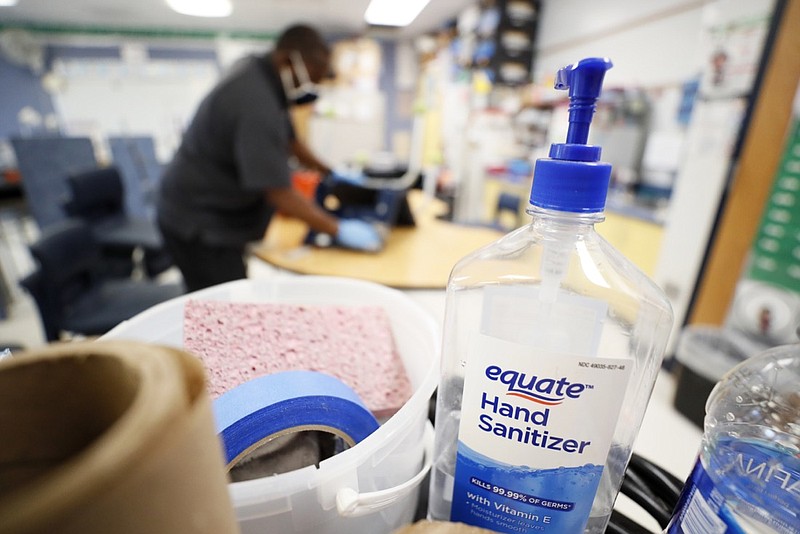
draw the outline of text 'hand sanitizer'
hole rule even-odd
[[[430,519],[461,522],[505,533],[557,533],[604,532],[660,365],[674,317],[665,295],[641,272],[594,231],[594,223],[602,222],[611,166],[600,161],[600,147],[587,145],[589,126],[610,60],[592,57],[560,70],[555,88],[570,90],[569,127],[566,143],[551,145],[550,157],[536,162],[528,212],[532,222],[462,259],[453,269],[448,283],[444,330],[442,372],[437,398],[435,455],[429,503]]]

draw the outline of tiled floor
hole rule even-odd
[[[45,340],[38,314],[35,305],[30,297],[26,295],[22,295],[13,302],[8,310],[8,317],[0,322],[0,350],[9,347],[35,348],[44,344]]]

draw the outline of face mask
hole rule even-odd
[[[297,105],[307,104],[315,101],[318,97],[319,90],[318,85],[312,82],[300,53],[294,50],[290,54],[290,60],[295,73],[300,84],[295,87],[291,70],[283,67],[280,71],[281,80],[288,100]]]

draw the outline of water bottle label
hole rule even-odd
[[[522,343],[487,335],[485,321],[482,333],[476,334],[468,349],[451,514],[451,520],[483,527],[499,532],[581,532],[586,524],[608,454],[632,367],[631,359],[614,359],[550,352]],[[582,346],[592,348],[596,325],[589,319],[581,328]],[[593,314],[583,308],[584,318]]]
[[[668,534],[740,534],[752,532],[772,532],[782,534],[800,534],[800,459],[773,446],[767,446],[749,441],[726,438],[718,441],[713,451],[708,469],[698,460],[685,486],[673,517],[667,530]]]

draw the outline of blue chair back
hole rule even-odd
[[[67,179],[68,187],[71,196],[65,208],[68,215],[79,217],[89,222],[98,221],[111,216],[121,216],[125,213],[123,184],[116,167],[107,167],[71,174]]]
[[[43,229],[68,217],[63,206],[70,195],[66,180],[68,175],[80,171],[98,167],[93,146],[90,138],[78,137],[42,137],[40,138],[12,138],[11,143],[14,150],[21,177],[21,182],[27,205],[36,223]]]
[[[126,192],[125,198],[126,210],[129,214],[141,217],[153,218],[155,214],[155,201],[162,171],[161,165],[157,159],[153,138],[148,136],[139,136],[135,137],[109,137],[108,141],[115,167],[119,170]]]

